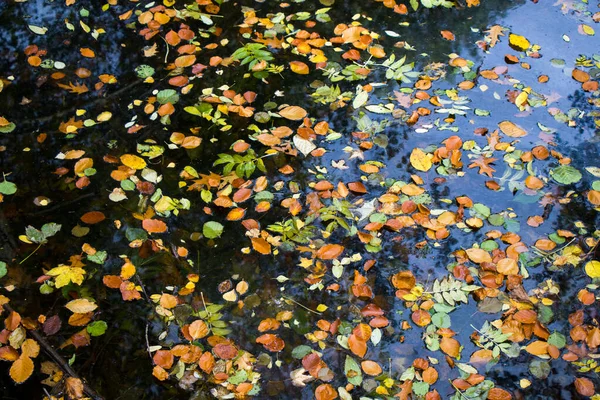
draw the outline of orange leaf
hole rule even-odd
[[[228,213],[226,219],[229,221],[235,221],[239,220],[245,216],[246,210],[242,208],[235,208]]]
[[[586,82],[590,79],[590,75],[586,72],[578,69],[574,69],[572,72],[572,78],[581,83],[585,83]]]
[[[440,347],[442,351],[446,354],[451,357],[457,358],[460,354],[460,344],[456,339],[448,337],[443,337],[441,341],[440,342]]]
[[[505,134],[510,137],[522,137],[526,135],[527,135],[527,133],[524,129],[510,121],[505,120],[505,121],[500,122],[498,125],[501,131]]]
[[[207,324],[204,321],[200,320],[196,320],[189,325],[189,332],[190,336],[194,339],[199,339],[207,336],[209,332]]]
[[[288,106],[279,111],[279,115],[280,115],[285,118],[291,120],[300,120],[304,118],[307,114],[307,111],[300,107],[296,106]]]
[[[517,261],[511,258],[506,258],[499,261],[498,260],[497,267],[496,267],[498,272],[504,275],[516,275],[519,273],[519,269]]]
[[[13,363],[8,373],[15,383],[21,383],[27,380],[31,375],[33,371],[34,367],[33,361],[28,357],[23,355]]]
[[[182,68],[190,66],[194,64],[196,60],[196,56],[194,55],[185,55],[178,57],[175,61],[175,65],[180,68]]]
[[[344,247],[340,245],[336,244],[327,244],[319,249],[316,254],[317,257],[324,260],[330,260],[335,259],[341,255],[344,249]]]
[[[168,369],[172,367],[174,361],[174,357],[171,351],[169,350],[159,350],[154,354],[153,359],[154,363],[159,366],[165,369]]]
[[[163,221],[152,219],[144,219],[142,223],[143,228],[149,233],[162,233],[167,231],[167,226]]]
[[[543,341],[535,341],[531,343],[524,349],[528,352],[533,355],[544,355],[548,353],[548,343]]]
[[[455,39],[455,35],[450,31],[446,30],[442,30],[440,33],[443,38],[449,41],[454,41]]]
[[[485,262],[492,262],[492,258],[488,252],[482,249],[472,248],[466,250],[466,252],[470,260],[474,262],[479,264]]]
[[[336,391],[331,385],[327,384],[320,384],[315,391],[315,394],[316,400],[332,400],[337,399],[338,395]]]
[[[512,399],[512,395],[510,393],[503,389],[499,388],[492,388],[488,393],[487,400],[508,400]]]
[[[437,381],[438,377],[438,372],[433,367],[429,367],[422,372],[423,381],[431,385],[435,383]]]
[[[375,376],[380,375],[383,371],[379,364],[373,361],[368,360],[364,360],[366,361],[361,362],[361,367],[364,372],[368,375]]]
[[[188,136],[183,139],[183,140],[181,144],[182,147],[187,149],[191,149],[196,148],[201,144],[202,140],[201,138],[194,136]]]
[[[404,289],[411,290],[416,284],[416,279],[411,271],[400,271],[400,272],[392,276],[391,281],[392,279],[392,285],[397,289]]]
[[[81,47],[80,52],[84,57],[91,58],[95,58],[95,54],[93,50],[88,48],[82,48]]]
[[[163,308],[167,309],[171,309],[175,307],[178,303],[177,297],[173,295],[167,293],[163,293],[160,298],[159,303]]]
[[[213,355],[209,352],[204,352],[206,353],[203,353],[198,362],[199,365],[202,370],[206,373],[211,373],[215,365],[215,360]]]
[[[158,379],[158,380],[163,381],[167,379],[169,375],[167,371],[166,371],[161,367],[157,365],[155,366],[154,366],[152,375]]]
[[[365,341],[359,339],[356,335],[352,334],[350,336],[348,340],[348,345],[351,351],[356,355],[362,358],[366,353],[367,349],[367,345]]]
[[[271,246],[265,239],[261,238],[252,238],[252,243],[253,249],[262,254],[266,255],[271,253]]]
[[[421,327],[428,326],[431,321],[431,315],[427,311],[421,309],[417,310],[411,315],[411,319],[412,319],[414,323]]]

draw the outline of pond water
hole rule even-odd
[[[8,267],[0,291],[31,328],[36,326],[85,381],[106,399],[203,399],[249,392],[257,398],[303,399],[344,397],[385,398],[412,394],[413,398],[498,399],[588,398],[600,390],[597,360],[600,338],[596,268],[599,200],[600,52],[598,3],[575,0],[543,1],[457,1],[454,8],[403,8],[401,2],[323,0],[285,3],[274,1],[70,1],[27,0],[0,2],[0,171],[18,190],[0,186],[0,261]],[[45,385],[42,363],[48,360],[42,348],[31,377],[16,385],[8,374],[14,360],[0,361],[0,388],[3,399],[30,399],[63,394],[64,384]],[[237,49],[263,40],[270,57],[253,71],[230,57]],[[206,372],[197,361],[182,362],[175,345],[195,347],[218,361]],[[489,331],[514,333],[497,341],[506,345],[496,358],[482,340],[485,322],[494,325]],[[433,296],[438,282],[452,275],[466,301]],[[84,280],[60,285],[54,268],[83,263]],[[28,227],[53,223],[62,228],[39,246]],[[245,156],[256,171],[223,171],[232,155]],[[83,297],[98,307],[73,314],[64,304]],[[406,80],[390,77],[391,65],[405,55]],[[210,321],[211,337],[189,332],[193,320]],[[247,351],[227,363],[218,346]],[[224,305],[215,319],[200,314],[210,303]],[[6,348],[12,329],[7,321],[0,342]],[[156,359],[157,349],[174,358],[175,364]],[[62,324],[55,330],[45,321],[56,315]],[[306,384],[298,384],[298,368],[305,368]],[[367,329],[370,339],[351,345]],[[266,321],[277,326],[271,330],[259,329]]]

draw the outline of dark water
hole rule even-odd
[[[107,199],[115,184],[103,155],[135,154],[136,144],[150,138],[164,145],[172,131],[185,132],[198,121],[182,111],[175,115],[167,131],[135,109],[148,126],[138,134],[128,134],[124,127],[135,114],[127,105],[150,96],[155,86],[143,84],[133,71],[141,63],[155,66],[157,79],[166,76],[161,57],[144,58],[140,50],[148,43],[117,17],[132,6],[124,3],[103,12],[99,1],[80,1],[70,8],[60,1],[31,0],[23,3],[0,2],[0,78],[12,81],[0,92],[0,115],[18,124],[15,132],[0,135],[0,170],[19,186],[16,195],[6,196],[0,207],[1,223],[13,243],[2,243],[0,260],[22,259],[35,248],[17,241],[27,225],[61,223],[63,230],[24,264],[11,266],[9,277],[16,287],[9,297],[21,314],[34,317],[40,314],[66,316],[60,295],[41,296],[35,281],[43,268],[49,269],[79,253],[84,241],[112,255],[94,276],[91,293],[100,305],[100,317],[110,325],[105,335],[93,339],[91,346],[77,350],[74,368],[108,399],[190,398],[190,393],[168,383],[159,383],[151,376],[152,364],[146,351],[146,330],[153,345],[164,328],[146,301],[122,302],[118,293],[101,285],[102,275],[118,273],[122,261],[116,256],[126,253],[136,265],[146,292],[160,294],[165,285],[184,285],[187,273],[199,273],[201,289],[208,300],[221,301],[216,285],[236,274],[249,282],[254,305],[251,312],[227,311],[233,339],[257,356],[263,350],[254,342],[256,331],[248,329],[283,308],[279,283],[272,278],[285,274],[290,280],[285,294],[314,309],[318,304],[347,305],[346,292],[314,295],[303,282],[304,271],[299,271],[297,255],[289,252],[267,257],[239,252],[249,243],[238,223],[225,221],[226,210],[210,217],[203,213],[198,193],[177,188],[178,174],[183,166],[190,165],[203,174],[213,170],[212,163],[238,139],[245,137],[247,121],[234,119],[234,128],[226,133],[203,131],[203,145],[194,150],[170,152],[168,158],[157,158],[152,167],[165,177],[160,185],[164,193],[192,200],[193,208],[167,220],[169,232],[164,244],[180,245],[184,240],[194,265],[169,255],[143,260],[129,247],[124,228],[117,230],[109,223],[94,225],[88,235],[78,240],[69,233],[86,211],[98,210],[127,227],[140,227],[134,216],[136,200],[116,204]],[[498,23],[541,45],[542,59],[528,59],[532,69],[511,68],[511,78],[534,83],[532,76],[547,74],[551,84],[533,90],[560,95],[554,106],[566,111],[572,107],[593,111],[583,92],[574,85],[568,69],[552,67],[549,59],[560,58],[572,63],[579,55],[600,51],[598,36],[579,35],[576,27],[590,16],[576,10],[583,2],[541,2],[519,1],[483,1],[480,7],[457,10],[436,9],[401,18],[410,26],[398,26],[399,17],[373,1],[338,1],[329,13],[334,22],[348,22],[355,13],[372,18],[363,25],[381,33],[386,30],[398,31],[417,51],[410,53],[418,68],[435,61],[446,62],[451,52],[473,61],[481,70],[503,65],[507,38],[487,54],[474,45],[488,27]],[[416,357],[441,356],[424,348],[420,329],[399,332],[408,312],[395,297],[388,277],[408,266],[420,280],[445,277],[451,251],[482,241],[484,233],[454,234],[438,247],[415,248],[425,235],[409,232],[402,242],[387,242],[376,256],[375,302],[387,311],[395,331],[386,336],[375,357],[380,360],[394,359],[393,368],[400,372]],[[350,107],[331,112],[312,103],[306,88],[314,80],[289,73],[271,76],[269,86],[233,74],[226,67],[222,76],[209,71],[193,90],[233,83],[236,91],[254,90],[260,99],[275,99],[275,90],[285,90],[286,102],[302,106],[346,137],[357,128]],[[573,366],[557,359],[547,380],[536,380],[527,373],[529,354],[513,359],[504,358],[486,374],[498,384],[529,399],[578,398],[572,384]],[[521,124],[537,133],[536,123],[558,128],[553,138],[562,154],[572,158],[574,167],[597,166],[599,144],[594,118],[588,113],[574,128],[556,122],[543,106]],[[538,202],[524,202],[508,190],[494,193],[493,204],[485,187],[486,176],[470,174],[468,179],[450,177],[443,183],[434,182],[433,169],[425,178],[436,208],[441,208],[440,199],[466,194],[475,202],[483,202],[498,212],[511,208],[519,216],[543,213]],[[280,156],[266,159],[269,180],[295,181],[308,193],[309,169],[327,165],[329,182],[360,180],[361,173],[356,167],[342,171],[330,167],[332,162],[346,157],[347,139],[332,143],[324,157],[293,160]],[[433,129],[424,134],[394,122],[385,131],[390,144],[367,155],[388,165],[384,177],[409,181],[408,156],[411,149],[443,141],[450,133]],[[554,205],[541,228],[532,229],[520,218],[520,236],[528,242],[559,229],[571,229],[580,220],[593,230],[598,215],[581,196],[567,205]],[[47,50],[52,59],[66,63],[65,73],[71,76],[77,67],[89,68],[92,77],[80,80],[93,90],[81,95],[70,94],[55,85],[48,75],[54,71],[28,67],[23,51],[30,43]],[[580,268],[553,273],[540,266],[530,269],[531,278],[524,283],[527,291],[548,278],[560,283],[562,301],[549,328],[568,334],[567,317],[580,286],[573,283],[585,277]],[[312,398],[314,388],[294,389],[288,375],[299,363],[284,352],[282,369],[259,367],[265,383],[260,398]],[[83,148],[97,170],[88,187],[81,191],[52,172],[68,163],[55,158],[60,151]],[[468,107],[491,110],[486,127],[514,117],[516,108],[504,100],[503,89],[489,83],[489,91],[470,90]],[[221,39],[229,38],[231,53],[237,48],[240,5],[254,8],[260,13],[279,9],[274,2],[246,2],[222,4]],[[38,371],[25,385],[15,386],[7,376],[8,363],[0,363],[0,386],[3,399],[39,398],[43,395]],[[68,140],[57,126],[72,117],[78,109],[85,109],[91,118],[103,111],[112,111],[113,118]],[[453,329],[464,338],[487,320],[498,319],[498,314],[482,314],[473,302],[452,312]],[[304,343],[301,335],[314,329],[315,316],[296,308],[294,317],[302,323],[282,333],[289,349]],[[189,239],[207,220],[219,220],[225,224],[224,236],[214,241]],[[438,371],[442,377],[435,387],[445,399],[454,392],[446,378],[457,376],[441,361]],[[107,31],[96,40],[76,26],[74,33],[64,27],[64,18],[76,25],[80,20]],[[328,347],[322,357],[333,370],[342,371],[345,354]],[[456,117],[462,140],[477,140],[469,117]],[[99,74],[113,74],[119,81],[99,94],[92,88]],[[276,207],[259,221],[263,226],[283,219],[286,213]],[[61,332],[50,340],[57,346],[77,330],[64,324]],[[455,86],[463,78],[450,72],[436,86],[443,88]],[[294,10],[313,11],[324,6],[313,1],[291,5]],[[524,150],[541,142],[542,137],[534,134],[520,140]],[[91,47],[100,57],[84,60],[76,51],[81,47]],[[26,25],[48,26],[49,30],[43,37],[31,33]],[[297,172],[290,176],[279,175],[276,170],[289,162]],[[457,38],[454,42],[439,40],[439,30],[451,30]],[[53,201],[48,207],[37,207],[32,199],[44,195]],[[192,398],[210,398],[207,387],[198,386]],[[178,107],[194,104],[198,95],[182,96]],[[534,383],[529,389],[519,389],[519,379],[528,376]],[[477,349],[469,340],[462,340],[464,356]],[[375,94],[384,99],[395,87],[377,88]],[[362,250],[356,243],[345,240],[349,253]],[[507,166],[499,160],[495,176],[501,176]],[[581,190],[594,180],[584,173]],[[48,135],[43,145],[35,140],[41,132]],[[354,84],[341,82],[343,90],[353,90]],[[81,8],[89,9],[89,18],[78,15]],[[67,359],[73,354],[72,346],[63,352]],[[566,189],[558,186],[556,195],[565,195]],[[352,321],[356,315],[336,315]],[[496,89],[503,100],[491,96]],[[191,28],[203,27],[191,20]]]

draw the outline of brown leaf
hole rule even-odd
[[[580,395],[585,396],[591,397],[595,394],[595,390],[593,382],[587,378],[583,377],[579,377],[581,378],[576,378],[574,383],[577,391]]]
[[[224,359],[232,359],[236,357],[238,352],[237,348],[234,346],[230,344],[226,343],[220,343],[213,347],[214,354],[215,353],[219,358]]]
[[[96,224],[103,221],[106,217],[105,216],[102,212],[98,211],[91,211],[86,213],[80,217],[81,221],[87,224]]]

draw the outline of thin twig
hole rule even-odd
[[[322,313],[311,309],[296,301],[292,299],[285,296],[282,296],[283,299],[290,301],[299,306],[303,308],[308,311],[317,315],[322,315]]]

